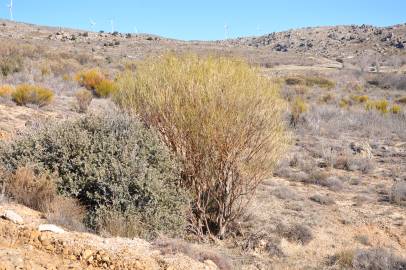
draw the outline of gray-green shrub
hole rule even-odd
[[[0,161],[10,172],[27,163],[32,164],[52,172],[56,172],[58,176],[57,187],[60,194],[78,199],[87,209],[87,223],[92,229],[103,231],[104,220],[112,213],[120,213],[122,219],[132,221],[124,223],[138,226],[137,230],[128,229],[136,232],[137,236],[152,237],[158,233],[162,233],[175,236],[183,232],[186,221],[186,215],[188,200],[186,193],[177,187],[179,175],[177,164],[166,147],[151,130],[147,129],[138,119],[112,111],[110,116],[87,115],[76,120],[42,125],[21,136],[12,143],[0,149]],[[113,235],[118,233],[111,231]]]

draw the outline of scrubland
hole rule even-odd
[[[76,46],[59,41],[46,46],[37,41],[23,44],[12,40],[0,40],[0,139],[0,161],[1,207],[20,204],[39,212],[42,219],[78,234],[96,234],[110,242],[139,238],[149,241],[151,248],[163,256],[178,254],[201,263],[211,262],[219,269],[402,269],[406,266],[406,77],[404,63],[395,62],[389,56],[376,68],[376,63],[359,62],[283,54],[267,54],[265,50],[204,43],[198,45],[166,40],[142,49],[139,60],[115,54],[124,41],[118,39],[101,52],[85,50],[88,43]],[[55,46],[67,46],[65,51],[57,51]],[[103,33],[91,42],[102,42]],[[93,265],[90,261],[80,261],[78,256],[79,263]]]

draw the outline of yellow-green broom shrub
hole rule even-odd
[[[162,138],[183,163],[182,185],[190,190],[194,197],[190,228],[194,232],[199,235],[207,234],[225,237],[233,221],[240,217],[261,181],[271,176],[274,167],[285,151],[289,139],[283,119],[283,115],[287,107],[279,95],[279,89],[272,81],[260,75],[259,71],[240,60],[221,57],[201,57],[194,55],[175,56],[171,53],[163,56],[146,60],[138,64],[136,73],[127,72],[120,76],[117,81],[119,90],[115,96],[116,103],[123,108],[137,113],[145,123],[159,131]]]

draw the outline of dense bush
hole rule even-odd
[[[220,57],[211,57],[201,58],[195,55],[177,56],[171,54],[142,62],[138,65],[136,74],[127,72],[118,78],[119,90],[115,100],[122,107],[137,112],[147,124],[157,129],[168,146],[176,153],[183,163],[182,184],[194,194],[193,215],[191,222],[191,229],[199,235],[210,234],[222,237],[226,234],[230,224],[241,215],[249,198],[254,194],[256,188],[261,181],[271,175],[274,166],[283,153],[288,140],[282,116],[286,107],[275,84],[242,61]]]
[[[52,102],[54,95],[53,91],[49,89],[40,86],[27,84],[22,84],[17,86],[15,90],[12,94],[12,100],[18,105],[22,105],[33,104],[37,105],[41,107],[49,104]]]
[[[105,219],[112,216],[110,213],[119,214],[123,219],[136,221],[138,235],[148,237],[152,236],[159,232],[174,235],[182,232],[186,218],[185,213],[188,203],[187,197],[184,192],[175,186],[178,179],[177,167],[166,147],[157,138],[152,131],[146,129],[137,119],[120,114],[114,110],[108,113],[119,115],[114,117],[104,116],[85,116],[77,120],[42,126],[19,138],[15,142],[3,147],[0,152],[0,160],[9,171],[14,171],[19,167],[31,162],[40,168],[55,172],[59,177],[57,183],[59,193],[65,196],[76,198],[88,209],[87,224],[98,231],[104,231],[103,227]]]

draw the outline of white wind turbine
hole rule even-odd
[[[114,20],[112,19],[110,20],[111,28],[111,33],[114,33]]]
[[[94,33],[94,27],[95,29],[96,22],[91,19],[89,20],[91,25],[91,29]]]
[[[13,0],[10,0],[10,2],[7,6],[9,10],[10,18],[10,20],[13,20],[13,11],[12,13],[13,5]]]

